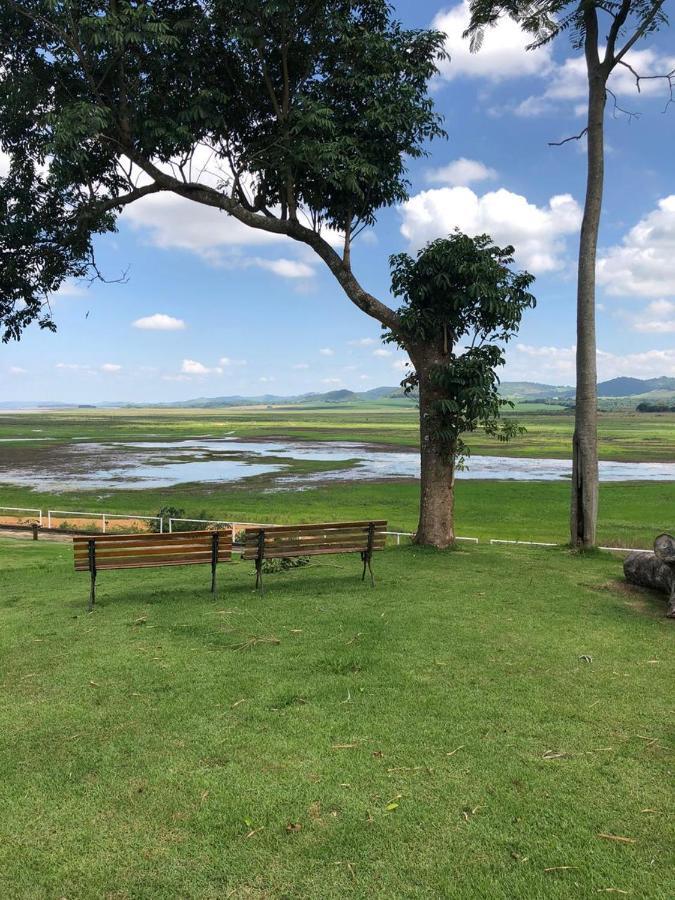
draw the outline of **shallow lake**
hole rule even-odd
[[[352,442],[246,441],[232,437],[206,438],[171,441],[78,442],[47,448],[37,448],[18,465],[14,455],[10,465],[0,465],[0,482],[53,491],[117,488],[136,489],[163,488],[182,483],[195,482],[235,483],[259,475],[271,476],[270,490],[299,489],[327,481],[377,480],[419,477],[419,456],[415,450],[393,450]],[[548,481],[570,478],[572,464],[566,460],[474,456],[469,459],[466,468],[458,473],[457,478]],[[675,480],[675,462],[637,463],[600,462],[600,477],[602,481]],[[298,471],[298,463],[320,463],[321,471]]]

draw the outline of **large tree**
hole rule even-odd
[[[626,66],[635,76],[638,88],[642,77],[625,57],[638,41],[668,22],[663,9],[666,0],[471,0],[471,20],[466,34],[472,38],[472,49],[479,50],[484,30],[496,24],[500,17],[508,15],[534,36],[530,49],[539,47],[564,33],[570,34],[574,48],[584,51],[588,89],[588,110],[586,127],[572,139],[587,138],[587,179],[583,219],[580,231],[577,288],[576,396],[571,506],[570,511],[570,536],[572,545],[579,548],[595,546],[598,506],[597,380],[595,298],[596,258],[604,185],[604,127],[607,98],[613,95],[607,83],[617,66]],[[659,75],[668,82],[672,99],[674,71]]]
[[[445,133],[426,89],[443,51],[444,34],[434,30],[404,30],[385,0],[0,0],[0,149],[10,156],[9,174],[0,180],[0,322],[5,340],[17,338],[31,322],[53,329],[48,298],[66,278],[98,273],[94,252],[96,235],[111,231],[124,208],[151,194],[167,192],[223,212],[249,227],[306,244],[322,259],[351,302],[396,336],[402,327],[398,313],[361,286],[351,267],[351,246],[360,229],[373,224],[378,210],[407,198],[406,159],[422,156],[428,141]],[[428,506],[450,476],[449,466],[435,466],[421,505]],[[451,529],[420,529],[419,540],[445,546],[452,537]]]

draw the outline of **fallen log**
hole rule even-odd
[[[675,619],[675,538],[668,534],[661,534],[654,541],[654,553],[630,553],[624,560],[623,567],[626,580],[631,583],[639,586],[651,588],[665,593],[668,605],[666,616]]]

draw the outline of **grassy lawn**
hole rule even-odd
[[[208,571],[195,568],[101,573],[96,612],[85,614],[88,577],[73,572],[70,545],[2,539],[0,543],[0,775],[3,801],[0,822],[0,896],[11,898],[321,898],[358,897],[563,898],[613,892],[665,900],[673,896],[668,737],[672,633],[662,601],[620,587],[620,561],[601,554],[580,559],[560,550],[540,551],[479,546],[443,554],[402,547],[377,556],[377,589],[361,586],[357,557],[339,557],[268,579],[263,599],[252,593],[251,566],[237,561],[221,571],[219,598],[208,595]]]
[[[0,485],[0,504],[6,506],[128,513],[154,515],[166,504],[185,510],[187,516],[225,520],[281,523],[386,518],[392,530],[411,531],[417,526],[419,491],[417,483],[329,483],[313,489],[269,493],[262,478],[248,480],[238,485],[217,485],[210,483],[179,485],[163,490],[118,490],[108,493],[75,491],[58,494],[45,494],[18,487]],[[512,482],[459,480],[456,489],[457,534],[482,539],[537,540],[564,543],[568,541],[569,482]],[[651,547],[656,533],[675,528],[675,482],[631,482],[601,484],[599,540],[605,546]]]

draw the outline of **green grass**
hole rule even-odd
[[[611,889],[650,899],[673,897],[672,833],[668,831],[668,721],[671,630],[662,601],[620,589],[620,561],[604,555],[577,558],[566,552],[480,547],[442,553],[403,548],[378,554],[376,590],[360,584],[357,557],[339,557],[268,579],[264,598],[252,593],[251,565],[236,562],[221,570],[219,598],[208,595],[208,571],[197,568],[100,573],[99,604],[91,616],[84,613],[89,578],[73,572],[70,545],[0,539],[0,779],[3,800],[0,821],[0,896],[11,898],[303,898],[380,897],[543,898],[592,897]],[[602,833],[628,837],[635,843],[618,843],[597,837]]]
[[[256,521],[278,523],[387,518],[391,530],[413,531],[417,524],[419,489],[417,483],[378,483],[358,482],[347,485],[331,483],[309,490],[268,493],[264,479],[252,479],[246,484],[221,486],[210,484],[179,485],[167,490],[132,490],[108,492],[64,492],[60,494],[44,494],[24,488],[0,485],[0,505],[7,506],[129,513],[152,515],[167,504],[184,509],[187,516],[233,521]],[[459,480],[456,487],[457,534],[483,539],[537,540],[564,543],[568,542],[569,486],[567,482],[508,482]],[[674,528],[675,482],[603,483],[600,492],[599,542],[605,546],[650,547],[656,534]]]
[[[0,413],[0,438],[48,437],[61,442],[84,436],[94,440],[165,439],[234,433],[240,438],[279,437],[301,439],[370,441],[410,447],[418,445],[418,412],[415,407],[376,403],[340,405],[232,408],[202,410],[192,409],[122,409],[114,410],[88,409],[33,413]],[[602,459],[621,461],[675,461],[675,414],[640,414],[628,411],[599,413],[599,451]],[[550,407],[534,411],[527,403],[515,411],[516,416],[528,429],[527,434],[508,444],[501,444],[479,432],[471,436],[468,442],[476,454],[527,457],[570,458],[574,418],[571,413],[551,412]],[[2,458],[12,451],[25,451],[36,444],[15,443],[2,446]]]

